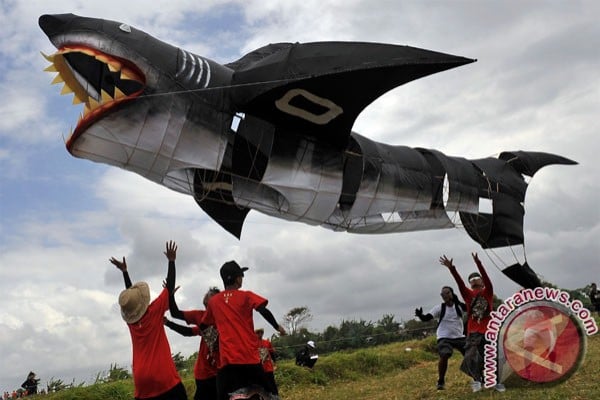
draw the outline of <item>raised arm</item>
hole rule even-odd
[[[164,325],[183,336],[197,336],[197,334],[192,327],[188,326],[181,325],[169,320],[165,317],[164,320]]]
[[[177,286],[174,291],[170,292],[169,301],[169,309],[171,316],[172,317],[178,319],[185,320],[184,313],[179,309],[174,296],[175,292],[178,288]]]
[[[453,259],[448,259],[446,255],[443,255],[439,260],[440,264],[446,266],[454,278],[458,286],[460,292],[464,299],[468,297],[468,290],[462,278],[458,273],[453,263]]]
[[[127,270],[127,266],[126,261],[124,256],[121,262],[112,256],[109,260],[111,263],[117,267],[117,269],[121,270],[123,275],[125,286],[126,289],[132,286],[132,283]]]
[[[271,312],[265,305],[262,305],[255,310],[260,313],[267,322],[283,336],[287,334],[285,330],[282,326],[278,324],[275,318]]]
[[[428,313],[427,314],[423,314],[423,310],[422,307],[415,309],[415,316],[419,318],[421,321],[425,322],[433,319],[434,318],[432,314]]]
[[[477,253],[472,253],[472,256],[475,263],[481,275],[483,283],[484,283],[485,290],[491,294],[493,294],[493,286],[491,281],[483,265],[478,257]]]
[[[173,293],[175,288],[175,282],[176,276],[175,263],[177,248],[176,242],[170,241],[166,243],[166,250],[164,253],[168,260],[168,270],[166,280],[166,287],[170,293]]]

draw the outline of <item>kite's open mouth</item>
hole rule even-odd
[[[145,87],[145,77],[138,68],[129,61],[103,53],[97,50],[84,46],[71,45],[63,47],[55,54],[44,57],[52,63],[45,71],[52,72],[58,72],[52,83],[64,83],[61,94],[74,93],[73,104],[84,104],[84,110],[74,130],[68,139],[67,149],[85,129],[115,107],[140,95]]]

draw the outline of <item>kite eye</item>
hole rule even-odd
[[[127,24],[124,23],[119,26],[119,29],[127,33],[131,33],[131,27]]]

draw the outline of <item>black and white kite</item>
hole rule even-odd
[[[447,156],[436,150],[377,143],[351,130],[360,111],[384,93],[409,81],[476,61],[470,59],[412,47],[375,43],[349,42],[273,43],[250,53],[235,62],[223,65],[166,43],[128,25],[118,22],[64,14],[41,16],[38,22],[58,51],[46,59],[52,63],[46,70],[58,73],[53,83],[65,82],[62,93],[74,93],[74,103],[84,103],[84,113],[66,143],[71,155],[120,167],[179,192],[192,195],[201,208],[226,230],[239,238],[246,215],[252,209],[279,218],[323,226],[332,230],[368,234],[449,228],[460,225],[485,249],[523,244],[523,205],[527,184],[524,179],[548,164],[576,164],[567,158],[540,152],[504,151],[497,158],[469,159]],[[525,287],[535,286],[540,282],[527,265],[516,264],[505,271]],[[480,212],[480,201],[492,202],[492,212]]]

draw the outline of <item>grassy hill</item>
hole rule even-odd
[[[509,400],[563,400],[585,400],[598,398],[600,387],[598,376],[600,369],[600,334],[588,338],[588,349],[582,366],[569,380],[559,385],[549,386],[530,383],[513,386],[507,385],[507,391],[502,394],[489,389],[478,393],[472,393],[469,386],[470,378],[459,371],[460,355],[456,354],[451,358],[446,379],[446,390],[438,391],[435,387],[437,376],[437,357],[434,338],[397,343],[353,351],[344,351],[321,356],[313,370],[297,367],[292,360],[279,361],[276,376],[280,389],[280,398],[287,400],[326,400],[371,399],[375,400],[406,399],[484,399],[493,398]],[[49,400],[98,400],[102,399],[129,400],[133,398],[133,388],[131,379],[115,382],[70,389],[43,397]],[[192,375],[184,373],[182,377],[191,400],[195,391],[195,383]]]

